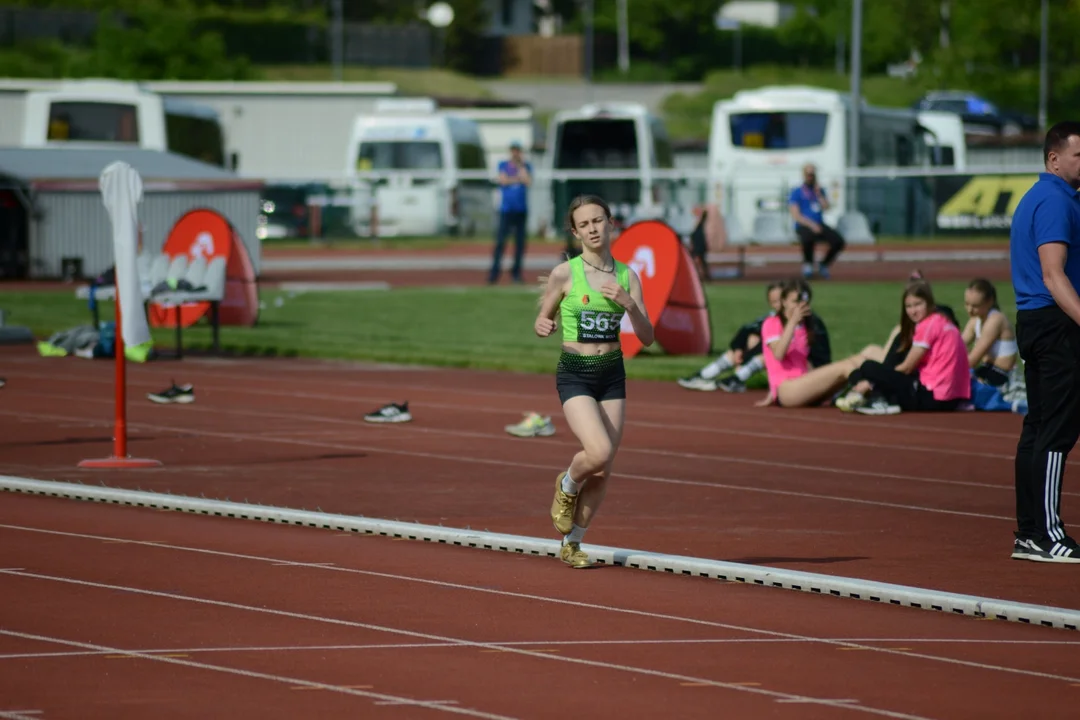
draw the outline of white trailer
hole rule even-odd
[[[235,169],[241,177],[256,178],[270,183],[293,184],[307,182],[343,181],[341,157],[348,145],[354,119],[357,115],[372,112],[378,99],[397,96],[396,84],[381,82],[345,82],[154,81],[144,83],[145,87],[166,97],[184,99],[207,105],[217,110],[224,128],[229,155],[235,159]]]

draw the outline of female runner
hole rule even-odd
[[[552,336],[561,322],[563,336],[562,351],[557,365],[556,385],[568,425],[582,446],[566,470],[558,475],[551,511],[552,524],[564,536],[560,558],[573,568],[589,567],[590,559],[579,547],[605,496],[613,462],[621,440],[625,413],[625,372],[619,336],[626,315],[636,335],[646,347],[654,341],[654,329],[645,311],[640,280],[634,271],[611,255],[612,214],[605,200],[591,194],[575,197],[568,209],[568,228],[581,244],[581,254],[555,267],[547,279],[534,329],[538,337]]]

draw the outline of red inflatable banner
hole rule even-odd
[[[163,252],[172,258],[186,254],[189,262],[201,255],[208,261],[216,257],[226,257],[226,295],[219,306],[219,321],[221,325],[242,326],[255,326],[258,315],[258,295],[254,269],[243,242],[226,218],[213,210],[200,209],[189,211],[177,221],[166,240]],[[182,327],[189,327],[209,312],[210,302],[184,303],[180,308],[180,320]],[[149,310],[150,324],[155,327],[175,327],[175,309],[151,303]]]
[[[647,313],[655,328],[656,342],[670,355],[707,355],[711,348],[711,328],[706,297],[688,251],[672,228],[662,221],[648,220],[635,223],[623,231],[612,247],[613,257],[631,267],[640,278]],[[621,338],[624,357],[630,358],[639,353],[643,346],[634,334],[628,318],[624,316]]]

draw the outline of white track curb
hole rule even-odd
[[[930,610],[1074,630],[1080,629],[1080,611],[974,596],[852,578],[586,544],[590,557],[604,564],[745,583]],[[558,557],[560,541],[554,540],[345,515],[151,492],[6,476],[0,476],[0,490],[20,493],[187,512],[199,514],[339,530],[460,546],[552,557]]]

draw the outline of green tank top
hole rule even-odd
[[[585,274],[583,260],[580,255],[568,261],[571,273],[572,285],[569,294],[562,300],[560,309],[564,341],[588,343],[616,342],[620,340],[621,323],[626,310],[590,286]],[[614,261],[617,283],[629,292],[629,267],[621,262]]]

